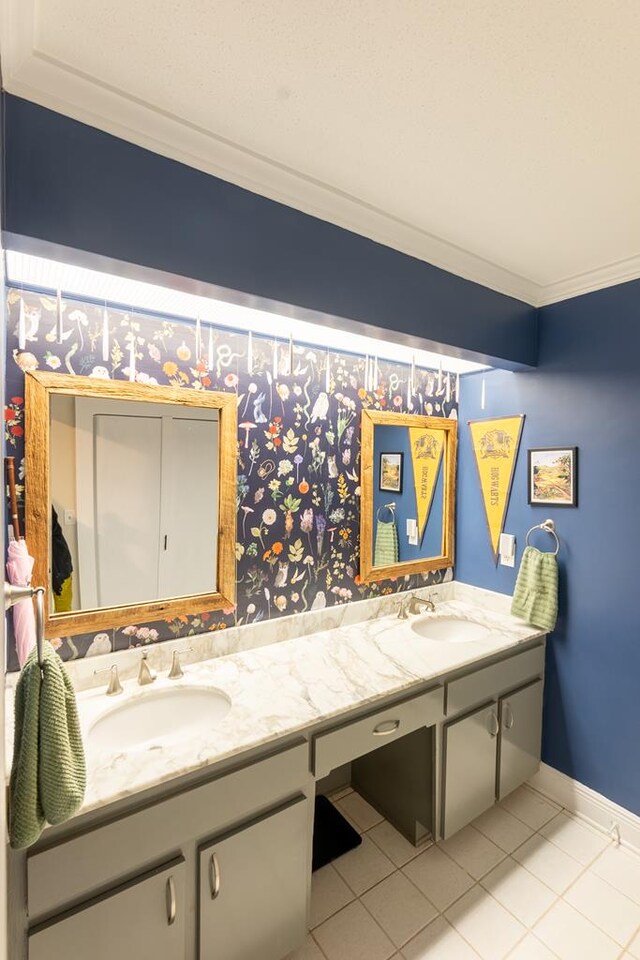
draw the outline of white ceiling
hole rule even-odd
[[[6,90],[27,98],[537,305],[640,275],[640,2],[634,0],[189,0],[3,0],[2,65]]]

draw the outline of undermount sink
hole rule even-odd
[[[185,687],[174,689],[152,690],[116,705],[92,724],[88,734],[91,745],[97,750],[115,750],[124,751],[166,745],[178,741],[185,741],[198,732],[211,729],[213,725],[221,721],[231,708],[231,702],[226,695],[216,689]]]
[[[443,641],[453,643],[462,643],[478,641],[487,637],[491,631],[485,626],[477,622],[454,617],[444,617],[434,618],[426,616],[414,621],[411,625],[413,630],[423,638],[436,641]]]

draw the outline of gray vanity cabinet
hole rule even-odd
[[[29,936],[29,960],[141,960],[146,957],[155,960],[185,960],[186,911],[185,896],[186,867],[184,858],[178,857],[173,861],[128,882],[74,911],[70,911],[50,924],[35,929]]]
[[[527,686],[500,699],[500,756],[498,774],[498,799],[504,797],[533,775],[538,768],[540,755],[543,684],[541,680],[537,680]]]
[[[497,703],[493,701],[446,725],[444,733],[444,779],[443,783],[444,797],[442,834],[445,839],[451,836],[494,804],[496,788],[496,769],[499,725]]]
[[[252,823],[207,843],[199,848],[199,959],[207,960],[280,960],[302,943],[306,935],[306,904],[309,865],[308,852],[309,801],[303,796]]]

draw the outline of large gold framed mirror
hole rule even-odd
[[[363,410],[361,427],[361,519],[360,523],[361,579],[368,582],[452,567],[454,559],[457,420],[383,411]]]
[[[26,536],[35,561],[33,582],[47,585],[45,636],[54,637],[232,607],[235,603],[235,502],[237,431],[236,395],[37,372],[26,375],[26,437],[25,490]]]

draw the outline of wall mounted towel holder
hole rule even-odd
[[[535,530],[540,529],[548,533],[554,537],[556,544],[556,548],[554,552],[554,556],[557,556],[560,548],[560,542],[555,527],[555,523],[552,519],[548,519],[530,528],[526,536],[526,544],[528,547],[530,534]]]
[[[4,586],[4,594],[5,612],[17,603],[34,598],[36,599],[36,643],[38,663],[42,668],[43,658],[44,626],[44,601],[45,587],[18,586],[5,581]]]

